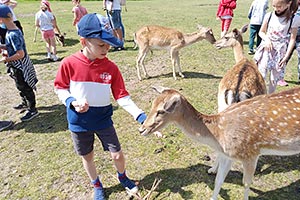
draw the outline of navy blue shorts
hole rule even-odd
[[[96,135],[100,140],[104,151],[117,152],[121,150],[121,147],[114,127],[113,126],[109,127],[109,128],[97,131],[79,132],[71,132],[74,148],[77,154],[81,156],[87,155],[88,154],[93,151],[95,136]]]

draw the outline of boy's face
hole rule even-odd
[[[93,38],[84,38],[82,41],[82,45],[83,45],[86,56],[90,59],[97,59],[95,58],[101,59],[105,58],[110,48],[110,45],[99,39]]]

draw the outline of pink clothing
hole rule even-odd
[[[42,36],[42,37],[44,40],[53,38],[55,35],[53,28],[52,30],[47,30],[45,31],[41,30]]]
[[[228,31],[230,27],[232,20],[232,18],[228,18],[230,19],[221,19],[221,30],[224,31]]]
[[[72,10],[72,11],[74,14],[75,18],[73,22],[73,25],[77,25],[77,24],[83,16],[87,14],[88,13],[86,8],[80,5],[76,6],[74,6]]]
[[[234,17],[233,16],[233,11],[236,7],[236,0],[220,0],[220,1],[217,13],[217,17],[228,16]]]

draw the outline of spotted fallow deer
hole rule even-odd
[[[258,69],[257,65],[253,61],[248,59],[244,54],[243,47],[243,41],[242,34],[247,31],[248,25],[244,25],[240,30],[234,29],[229,33],[228,33],[222,38],[216,41],[215,45],[217,49],[232,47],[236,64],[230,69],[226,73],[223,77],[219,84],[218,93],[218,113],[224,110],[230,105],[253,97],[259,95],[266,94],[267,92],[265,82],[261,74]],[[208,169],[208,173],[216,173],[218,165],[218,161],[219,157],[218,157],[212,168]]]
[[[175,29],[156,25],[150,25],[140,28],[134,35],[134,41],[138,47],[139,51],[136,62],[137,74],[139,80],[143,80],[140,74],[140,66],[142,67],[145,78],[150,78],[145,68],[144,61],[147,54],[150,50],[155,49],[167,49],[170,53],[173,69],[173,76],[176,81],[176,73],[175,69],[177,66],[180,77],[184,78],[181,68],[180,64],[179,51],[182,48],[197,42],[204,39],[208,41],[212,44],[216,41],[212,31],[212,29],[208,28],[198,25],[198,31],[191,33],[187,34],[183,34],[183,33]]]
[[[273,94],[260,95],[252,98],[232,105],[220,113],[213,115],[206,115],[199,112],[189,103],[185,97],[178,92],[172,89],[168,89],[159,87],[155,89],[161,93],[152,103],[152,107],[147,118],[139,130],[142,135],[146,135],[160,130],[169,123],[175,123],[182,131],[193,139],[201,143],[208,145],[216,151],[222,156],[219,162],[218,170],[215,181],[215,186],[211,200],[216,200],[222,185],[231,167],[233,160],[239,160],[243,166],[243,183],[245,188],[244,195],[244,200],[248,200],[249,193],[258,159],[260,155],[291,155],[300,153],[300,88],[296,88]]]

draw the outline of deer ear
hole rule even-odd
[[[248,24],[245,24],[240,30],[241,33],[245,33],[246,32],[248,28]]]
[[[151,86],[153,90],[154,89],[156,92],[161,93],[166,90],[170,88],[168,88],[160,86]]]
[[[174,112],[175,108],[181,103],[180,95],[175,95],[171,97],[164,105],[164,110],[170,113]]]
[[[232,32],[234,36],[234,38],[237,38],[240,33],[239,30],[237,30],[236,28],[232,30]]]

